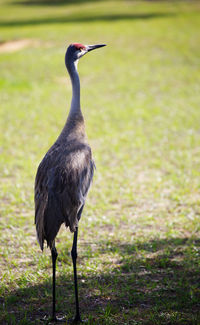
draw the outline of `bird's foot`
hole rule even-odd
[[[45,322],[47,323],[45,324],[52,324],[61,322],[64,323],[66,322],[66,318],[65,316],[61,317],[55,316],[50,317],[46,315],[41,319],[41,320]]]
[[[72,320],[71,320],[70,324],[73,324],[84,323],[84,320],[83,322],[80,316],[81,315],[76,315],[74,319]]]

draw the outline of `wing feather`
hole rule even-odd
[[[62,223],[69,227],[73,233],[78,225],[80,217],[79,211],[81,211],[85,203],[86,196],[93,178],[94,168],[94,163],[91,157],[91,150],[88,145],[79,143],[75,146],[70,146],[65,150],[63,150],[59,147],[51,148],[42,161],[38,168],[35,185],[35,220],[38,240],[40,244],[41,249],[43,249],[44,240],[47,240],[47,245],[51,247]]]

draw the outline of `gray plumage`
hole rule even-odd
[[[52,316],[51,320],[57,321],[56,312],[56,260],[58,255],[55,244],[55,239],[60,227],[63,223],[74,233],[74,237],[71,254],[73,263],[76,310],[75,322],[81,321],[79,307],[77,277],[76,265],[77,253],[77,247],[78,225],[85,202],[88,191],[92,181],[95,166],[92,157],[91,149],[87,142],[85,131],[84,120],[81,110],[80,101],[80,83],[77,68],[78,60],[89,51],[104,46],[103,44],[99,45],[89,45],[85,46],[78,43],[73,43],[68,48],[65,57],[65,63],[71,79],[72,85],[72,99],[69,114],[65,125],[61,133],[56,141],[48,151],[41,162],[38,168],[35,181],[35,219],[37,238],[41,248],[43,250],[45,240],[50,248],[52,257],[53,283],[52,302]]]
[[[60,135],[56,141],[46,154],[40,164],[37,171],[35,182],[35,221],[38,241],[42,250],[44,245],[44,240],[47,240],[47,245],[51,248],[60,227],[64,223],[73,233],[77,226],[83,207],[85,203],[86,196],[93,177],[94,167],[94,163],[92,158],[91,149],[87,142],[86,137],[83,117],[80,106],[80,84],[77,69],[77,63],[79,58],[84,55],[85,46],[80,50],[77,48],[82,44],[71,44],[67,50],[65,60],[66,66],[71,77],[73,93],[71,107],[67,121]]]
[[[35,184],[35,220],[38,240],[42,251],[45,239],[48,246],[52,247],[52,244],[63,222],[73,233],[78,225],[78,212],[84,207],[86,196],[92,180],[94,169],[94,163],[92,159],[91,149],[87,143],[84,130],[84,121],[82,116],[77,116],[75,120],[71,121],[67,121],[64,130],[58,139],[46,154],[38,168]]]

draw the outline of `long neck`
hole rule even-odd
[[[80,104],[80,82],[78,73],[77,68],[77,63],[73,62],[69,64],[68,63],[67,68],[71,79],[72,85],[72,97],[70,110],[68,118],[72,118],[75,116],[80,115],[82,116]]]
[[[73,62],[68,63],[66,60],[66,66],[70,76],[72,84],[72,96],[71,105],[68,117],[65,125],[59,137],[58,136],[58,140],[62,140],[67,138],[71,139],[79,137],[84,138],[85,136],[85,131],[83,115],[82,114],[80,104],[80,83],[79,76],[77,70],[77,64]]]

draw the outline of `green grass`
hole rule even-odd
[[[200,145],[200,85],[199,65],[200,51],[199,33],[200,27],[200,4],[196,1],[80,1],[74,2],[52,1],[11,1],[1,0],[0,42],[29,39],[27,46],[15,51],[0,51],[0,103],[0,178],[0,258],[0,324],[40,324],[40,318],[51,310],[51,262],[49,249],[41,253],[35,238],[33,194],[34,179],[37,167],[44,154],[57,137],[65,121],[71,100],[71,86],[64,65],[64,54],[69,42],[81,42],[86,44],[107,43],[107,47],[85,56],[79,64],[82,89],[82,106],[86,122],[87,132],[97,167],[94,180],[80,224],[78,248],[79,253],[78,268],[82,317],[87,320],[87,324],[130,324],[135,325],[200,324]],[[71,256],[72,234],[63,227],[57,239],[58,259],[57,284],[57,311],[72,317],[75,311]]]

